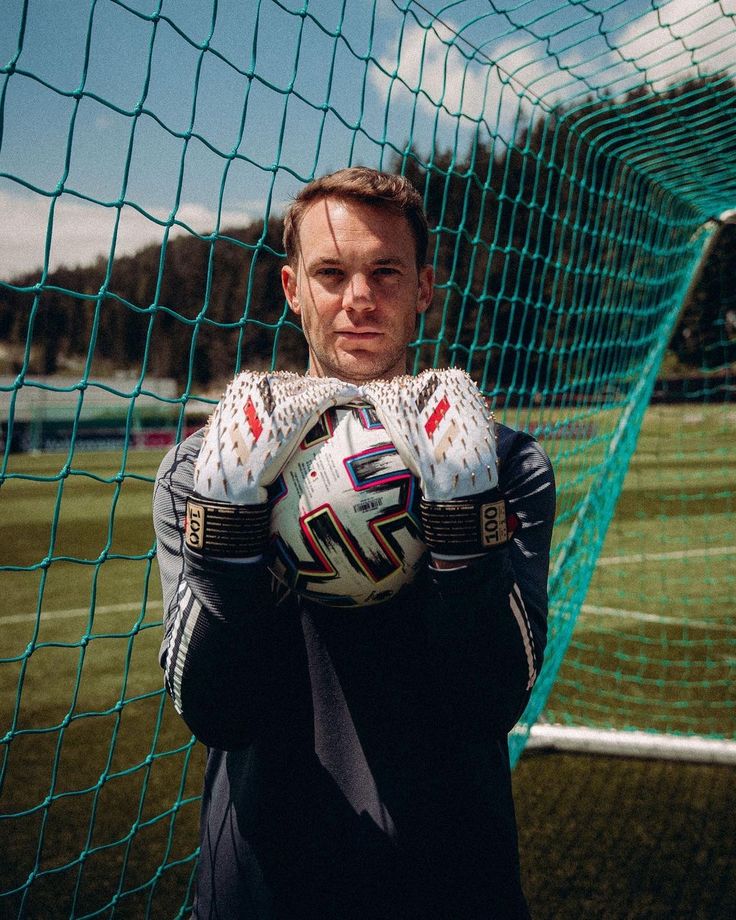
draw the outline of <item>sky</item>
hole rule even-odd
[[[305,179],[353,163],[388,167],[392,148],[402,150],[410,137],[424,157],[436,149],[465,149],[479,125],[481,136],[512,137],[520,122],[562,101],[568,105],[604,88],[616,96],[645,81],[656,87],[719,67],[736,72],[736,0],[319,0],[0,0],[0,280],[45,266],[50,270],[131,253],[145,244],[161,242],[166,231],[209,233],[280,212]]]

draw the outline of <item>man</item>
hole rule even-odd
[[[419,194],[404,179],[365,169],[347,169],[315,181],[302,190],[285,218],[283,287],[291,309],[300,317],[309,348],[308,375],[242,375],[232,384],[208,426],[168,453],[158,475],[154,504],[166,617],[161,659],[174,703],[196,736],[208,746],[194,917],[272,920],[513,920],[529,916],[521,889],[507,737],[526,704],[541,662],[546,636],[546,585],[554,503],[554,481],[547,457],[531,437],[493,424],[473,383],[458,370],[403,377],[418,315],[430,307],[434,274],[426,262],[427,226]],[[422,574],[395,598],[371,607],[335,610],[273,589],[268,570],[268,490],[286,456],[322,411],[357,396],[370,400],[406,464],[419,480],[428,562]],[[446,429],[441,450],[434,436]]]

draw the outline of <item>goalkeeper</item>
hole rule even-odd
[[[417,317],[431,305],[434,278],[426,259],[428,232],[420,194],[403,178],[353,167],[313,181],[300,192],[286,215],[282,280],[289,306],[300,318],[309,349],[308,375],[243,372],[229,386],[208,425],[168,453],[157,476],[154,513],[166,613],[161,662],[174,706],[208,750],[193,917],[247,920],[510,920],[530,916],[522,893],[507,737],[526,705],[542,660],[546,637],[548,560],[555,503],[554,479],[547,457],[532,437],[494,423],[476,386],[456,369],[406,376],[407,348],[415,334]],[[273,588],[268,568],[269,489],[307,430],[326,409],[359,398],[369,401],[421,490],[422,534],[428,549],[426,569],[394,598],[370,607],[334,609]]]

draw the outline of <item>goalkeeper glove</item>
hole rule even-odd
[[[405,376],[363,385],[361,391],[374,404],[377,415],[410,471],[418,478],[422,494],[420,512],[425,541],[434,557],[449,560],[477,556],[506,543],[510,537],[504,499],[498,488],[498,469],[494,418],[480,392],[466,372],[454,368],[446,370],[428,370],[415,377]]]
[[[295,373],[245,371],[235,377],[226,390],[207,425],[201,450],[195,465],[192,495],[187,499],[185,548],[197,557],[204,556],[234,561],[258,558],[265,551],[269,534],[270,509],[267,498],[267,487],[275,481],[307,432],[326,409],[355,397],[358,388],[333,378],[306,377]]]

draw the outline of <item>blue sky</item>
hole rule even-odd
[[[160,241],[166,221],[205,232],[280,211],[304,178],[355,162],[386,166],[390,144],[401,148],[411,135],[422,153],[459,143],[461,152],[480,119],[483,131],[511,137],[519,119],[562,99],[567,103],[606,86],[621,94],[646,78],[656,86],[690,75],[695,67],[736,69],[734,46],[736,0],[499,0],[196,0],[1,0],[0,17],[0,279],[48,265],[85,263],[96,257],[131,252],[145,243]]]

